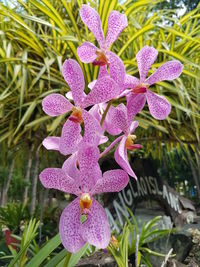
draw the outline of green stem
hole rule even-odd
[[[66,258],[64,263],[63,266],[64,267],[68,267],[69,262],[71,257],[71,253],[69,252],[67,252]]]
[[[108,103],[106,108],[102,116],[102,118],[100,124],[102,126],[107,114],[109,109],[112,104],[113,100],[110,100]]]

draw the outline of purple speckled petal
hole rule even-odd
[[[111,11],[109,15],[108,22],[106,38],[106,43],[105,41],[106,48],[109,48],[112,43],[118,38],[120,34],[123,30],[125,28],[128,26],[127,18],[126,15],[120,13],[120,12],[114,10],[112,11]]]
[[[100,107],[101,104],[95,104],[88,112],[95,118],[100,122],[101,118]]]
[[[59,229],[61,240],[63,245],[69,252],[74,253],[81,249],[82,246],[86,243],[81,236],[81,227],[80,216],[81,212],[80,207],[80,198],[77,198],[67,206],[62,213],[59,224]]]
[[[140,84],[140,80],[137,78],[133,76],[129,75],[125,75],[124,88],[125,89],[132,89],[136,87],[136,86]]]
[[[119,169],[115,170],[111,170],[104,173],[102,178],[98,180],[92,192],[92,194],[98,194],[106,192],[118,192],[125,188],[128,183],[129,179],[129,178],[128,174],[124,171]]]
[[[71,121],[68,119],[65,123],[62,129],[62,132],[60,140],[59,151],[64,155],[72,154],[73,153],[77,151],[78,147],[79,144],[82,138],[81,134],[81,128],[79,124]]]
[[[125,133],[127,133],[128,129],[127,112],[126,106],[122,103],[116,107],[114,107],[110,110],[109,114],[111,123],[115,127],[121,130]]]
[[[96,46],[89,42],[84,42],[82,45],[77,48],[77,53],[81,61],[85,63],[89,63],[93,62],[96,58],[97,56],[96,52],[97,48]]]
[[[98,79],[102,78],[102,77],[107,76],[109,77],[109,72],[108,74],[107,66],[103,65],[105,66],[100,66],[99,70]],[[88,88],[91,90],[93,89],[97,81],[97,79],[95,80],[94,80],[88,84]]]
[[[53,137],[48,137],[44,139],[42,143],[44,147],[48,150],[59,150],[60,137],[51,136]]]
[[[160,96],[154,93],[149,90],[147,90],[146,97],[147,97],[147,101],[149,108],[149,110],[151,114],[155,119],[162,120],[166,118],[169,114],[171,110],[171,106],[167,99],[162,96]]]
[[[45,113],[50,116],[57,116],[65,113],[71,110],[73,106],[65,97],[60,94],[58,94],[54,93],[56,94],[51,94],[45,97],[42,102],[42,107]]]
[[[103,29],[102,31],[101,21],[98,13],[92,8],[88,5],[83,4],[80,11],[80,15],[82,20],[87,26],[89,28],[96,38],[101,48],[102,47],[103,47],[105,42],[104,38]]]
[[[85,84],[82,70],[80,66],[76,61],[72,59],[65,60],[62,67],[62,73],[65,80],[69,86],[72,92],[73,99],[76,106],[80,105],[85,96],[84,91]]]
[[[109,140],[107,136],[102,135],[99,142],[99,145],[104,144]]]
[[[75,181],[78,187],[80,184],[80,172],[77,167],[77,157],[76,153],[72,155],[64,162],[64,163],[62,167],[62,169],[65,173],[66,174],[75,180]]]
[[[117,135],[121,133],[122,131],[118,126],[118,125],[113,124],[113,117],[116,112],[115,110],[116,108],[112,106],[110,106],[109,110],[106,116],[105,120],[103,124],[103,129],[104,129],[111,135]]]
[[[119,146],[116,149],[114,155],[116,161],[119,165],[119,166],[125,170],[128,174],[136,179],[137,179],[137,178],[130,165],[128,159],[127,153],[127,149],[125,147],[126,138],[128,137],[124,136],[120,142]]]
[[[81,184],[81,190],[85,192],[91,192],[91,191],[94,187],[97,181],[97,180],[102,178],[102,173],[99,164],[97,163],[96,165],[89,169],[82,169],[80,170]]]
[[[116,82],[114,80],[107,76],[104,77],[99,79],[98,79],[94,87],[90,93],[89,93],[85,99],[82,104],[83,107],[87,107],[96,104],[106,102],[118,96],[120,91],[120,89]]]
[[[82,237],[84,240],[92,245],[96,246],[98,248],[105,248],[108,246],[110,239],[110,229],[109,225],[105,211],[101,205],[95,200],[93,199],[92,205],[90,209],[90,213],[88,216],[87,220],[81,226],[81,233]]]
[[[99,145],[99,143],[100,139],[103,134],[103,131],[98,120],[94,117],[93,116],[93,115],[88,112],[84,110],[82,110],[82,116],[84,123],[84,134],[83,138],[82,143],[95,146]]]
[[[126,74],[124,65],[122,60],[115,54],[109,51],[107,51],[108,58],[110,63],[109,65],[110,77],[117,83],[120,88],[120,94],[124,89],[124,84],[125,74]]]
[[[159,82],[165,80],[173,80],[179,77],[182,72],[183,66],[179,61],[174,60],[165,63],[155,71],[152,75],[148,77],[145,82],[149,84],[150,85],[155,84],[153,83]]]
[[[77,157],[79,165],[80,170],[84,172],[85,171],[86,171],[95,167],[98,162],[100,156],[98,147],[94,146],[81,146],[78,152],[78,156]]]
[[[62,169],[58,168],[46,168],[48,169],[44,169],[40,174],[40,180],[44,187],[49,188],[57,189],[59,190],[67,193],[78,194],[80,190],[79,189],[73,179],[67,175],[65,173]]]
[[[105,66],[100,66],[99,70],[98,79],[99,79],[105,76],[109,76],[107,68],[107,65],[103,65]]]
[[[88,87],[91,91],[93,89],[97,81],[98,80],[94,80],[88,84]]]
[[[130,134],[131,134],[135,131],[139,124],[139,122],[137,121],[133,121],[130,126]]]
[[[82,191],[87,192],[89,192],[94,186],[97,180],[101,178],[102,176],[102,174],[98,163],[99,157],[99,151],[98,147],[85,146],[81,146],[78,152],[78,161],[80,170],[81,180],[81,187]]]
[[[145,82],[144,81],[151,66],[155,61],[157,57],[158,53],[156,49],[152,47],[146,46],[145,46],[137,53],[136,57],[139,71],[140,75],[140,81],[143,82]]]
[[[136,115],[138,113],[142,110],[145,104],[146,100],[146,94],[138,94],[132,93],[128,95],[127,96],[127,104],[128,120],[129,124],[131,123],[133,119]]]

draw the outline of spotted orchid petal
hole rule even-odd
[[[79,149],[78,154],[78,162],[80,170],[81,182],[81,189],[85,192],[89,192],[94,186],[98,179],[99,179],[103,176],[102,175],[100,168],[98,164],[99,156],[99,151],[98,147],[95,146],[95,147],[90,146],[86,147],[87,146],[83,146]]]
[[[72,59],[65,60],[62,67],[62,73],[65,80],[69,86],[72,92],[73,99],[76,106],[79,106],[85,97],[84,90],[85,85],[84,78],[82,70],[80,66],[76,61]]]
[[[133,76],[129,75],[125,75],[124,85],[124,89],[132,89],[136,87],[136,86],[140,84],[140,80],[137,78]]]
[[[179,77],[182,72],[183,66],[179,61],[174,60],[165,63],[160,67],[151,75],[144,81],[150,85],[155,84],[153,83],[159,82],[165,80],[173,80]]]
[[[107,136],[102,135],[99,142],[99,145],[104,144],[109,140]]]
[[[120,88],[120,94],[124,89],[124,82],[126,71],[125,73],[125,68],[123,62],[118,56],[113,53],[109,51],[107,51],[108,58],[110,63],[109,65],[110,77],[117,83]]]
[[[82,139],[81,132],[81,128],[79,124],[69,120],[69,118],[65,123],[62,129],[62,132],[60,140],[59,148],[60,154],[61,152],[64,156],[65,155],[71,154],[77,151],[78,147],[79,144]]]
[[[116,107],[112,107],[114,108],[110,109],[109,116],[111,127],[112,125],[118,129],[119,129],[125,133],[127,133],[128,129],[127,112],[126,106],[123,104],[121,104]]]
[[[48,150],[59,150],[60,137],[56,137],[54,136],[52,137],[48,137],[44,139],[42,143],[44,147]]]
[[[62,243],[67,250],[68,251],[72,253],[76,253],[86,242],[87,241],[84,241],[81,235],[81,225],[80,218],[81,214],[80,203],[80,198],[77,198],[67,206],[62,213],[59,224],[59,230]]]
[[[92,205],[90,209],[90,214],[89,214],[87,219],[81,226],[81,233],[82,237],[84,240],[92,245],[96,246],[98,248],[105,248],[108,246],[110,239],[110,229],[109,225],[105,211],[101,205],[95,200],[93,199]]]
[[[103,129],[107,131],[110,135],[117,135],[121,133],[122,131],[118,126],[118,125],[113,124],[113,118],[116,111],[115,112],[115,107],[111,106],[110,107],[107,114],[103,124]],[[105,107],[106,109],[106,106]]]
[[[107,67],[105,64],[104,66],[100,66],[99,70],[98,79],[99,79],[105,76],[109,76],[108,72]],[[88,87],[91,91],[93,89],[97,81],[98,80],[94,80],[88,84]]]
[[[66,160],[65,161],[62,167],[62,169],[65,173],[67,175],[74,179],[74,180],[78,187],[80,184],[80,172],[77,167],[77,156],[75,152],[74,154],[73,154]]]
[[[118,38],[120,34],[123,30],[125,28],[128,26],[127,18],[126,15],[120,13],[120,12],[113,10],[115,11],[111,11],[109,15],[108,22],[106,38],[105,44],[106,48],[109,48],[114,41]]]
[[[166,118],[169,114],[171,110],[171,106],[167,99],[162,96],[160,96],[154,93],[149,90],[148,89],[146,95],[148,106],[149,106],[149,110],[151,114],[155,119],[162,120]]]
[[[84,42],[82,45],[77,48],[77,53],[80,59],[83,63],[90,63],[94,61],[97,57],[97,56],[96,52],[97,48],[96,46],[89,42]]]
[[[130,134],[132,134],[136,129],[139,125],[139,122],[137,121],[133,121],[130,126]]]
[[[80,191],[77,185],[71,177],[65,174],[65,173],[62,169],[56,168],[46,168],[48,169],[44,169],[40,174],[40,180],[44,187],[56,189],[62,191],[66,193],[71,193],[77,195],[79,192]]]
[[[105,76],[105,77],[98,79],[94,87],[84,100],[82,104],[83,107],[87,107],[96,104],[106,102],[118,96],[120,91],[120,89],[116,82],[112,79],[109,77]]]
[[[146,46],[145,46],[138,52],[136,56],[137,62],[138,67],[140,75],[140,81],[143,82],[145,82],[144,81],[151,66],[155,61],[157,58],[158,53],[156,49],[152,47]]]
[[[84,123],[84,134],[82,142],[83,144],[87,144],[95,146],[95,145],[99,145],[100,140],[103,134],[103,131],[98,120],[91,114],[88,112],[84,110],[82,110],[82,116]]]
[[[129,177],[125,171],[119,169],[117,170],[111,170],[104,173],[102,178],[98,180],[93,189],[92,194],[98,194],[106,192],[118,192],[125,188],[128,183],[129,179]]]
[[[101,48],[102,47],[103,47],[105,42],[104,38],[103,29],[102,31],[101,21],[98,13],[92,8],[88,5],[83,4],[80,11],[80,15],[82,20],[87,26],[91,31],[97,40]]]
[[[107,67],[105,64],[104,66],[100,66],[98,75],[98,79],[99,79],[105,76],[109,76],[108,69],[107,71]]]
[[[93,188],[97,181],[97,180],[102,178],[102,173],[99,165],[98,163],[90,169],[84,170],[84,172],[82,168],[80,171],[81,181],[81,189],[85,192],[90,192]]]
[[[45,113],[50,116],[57,116],[65,113],[71,110],[73,106],[65,97],[60,94],[58,94],[54,93],[56,94],[51,94],[45,97],[42,102],[42,107]]]
[[[87,171],[89,169],[93,169],[96,165],[98,162],[100,154],[98,147],[94,146],[81,146],[79,150],[78,149],[78,154],[77,156],[79,167],[82,172]]]
[[[133,119],[137,114],[138,113],[142,110],[145,104],[146,100],[146,95],[144,94],[138,94],[132,93],[128,95],[127,96],[127,108],[128,118],[128,122],[131,123]]]
[[[95,118],[96,118],[99,123],[100,123],[101,118],[102,116],[101,117],[102,114],[100,112],[100,105],[99,104],[95,104],[88,112]]]
[[[124,136],[121,140],[120,143],[116,149],[114,155],[116,161],[119,165],[119,166],[125,170],[128,174],[136,179],[138,179],[137,178],[130,165],[128,159],[127,153],[127,149],[125,148],[126,138],[128,137]]]
[[[93,89],[97,81],[98,80],[94,80],[88,84],[88,87],[91,91]]]

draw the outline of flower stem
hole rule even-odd
[[[122,135],[120,136],[113,141],[100,155],[100,158],[106,155],[117,143],[121,140],[124,135]]]
[[[65,258],[65,261],[63,267],[67,267],[71,256],[71,253],[69,252],[67,252],[67,254]]]
[[[108,103],[106,108],[102,116],[102,118],[100,124],[102,126],[107,114],[109,109],[112,104],[113,100],[110,100]]]

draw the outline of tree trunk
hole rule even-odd
[[[15,158],[13,158],[11,163],[8,177],[7,181],[4,182],[4,184],[2,194],[1,202],[1,206],[4,206],[6,203],[7,199],[7,195],[11,180],[13,173],[15,161]]]
[[[39,147],[36,151],[35,158],[34,170],[33,175],[32,190],[32,194],[30,210],[31,215],[33,215],[33,214],[35,210],[36,202],[37,186],[38,177],[39,161]]]
[[[26,185],[25,186],[23,201],[25,205],[26,204],[28,199],[28,193],[29,187],[30,175],[32,163],[32,158],[33,148],[33,144],[29,150],[28,161],[26,173],[25,178],[24,180]]]

